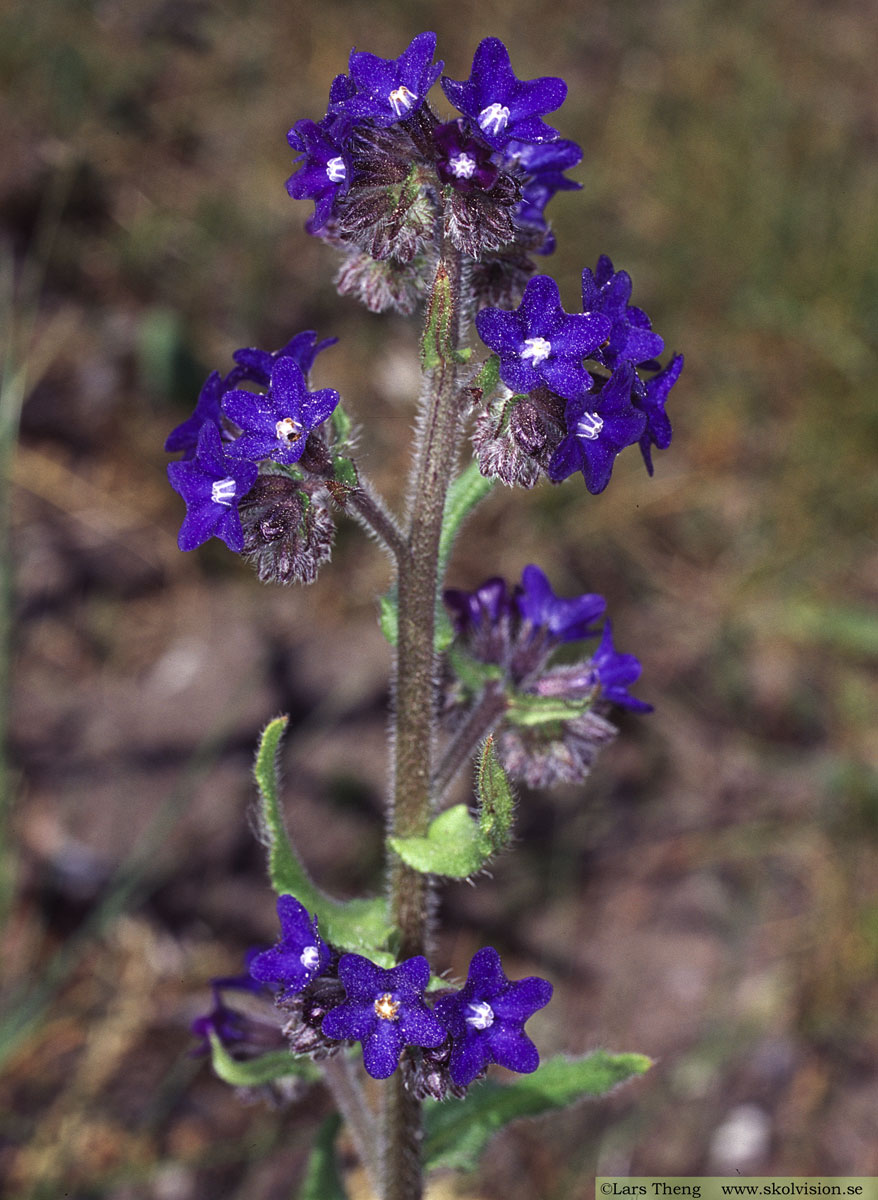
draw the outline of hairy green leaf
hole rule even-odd
[[[425,1163],[428,1170],[440,1168],[474,1169],[482,1152],[494,1134],[511,1122],[526,1117],[532,1117],[567,1107],[588,1096],[600,1096],[627,1079],[645,1072],[652,1065],[648,1057],[638,1054],[611,1054],[604,1051],[597,1051],[582,1058],[574,1059],[557,1056],[547,1060],[532,1075],[522,1076],[506,1087],[489,1081],[471,1089],[462,1103],[428,1103],[425,1109],[426,1130]]]
[[[480,370],[473,381],[473,386],[481,390],[485,398],[490,397],[497,389],[499,382],[499,369],[500,361],[498,356],[492,354],[482,365]]]
[[[390,837],[387,842],[407,865],[424,874],[432,874],[458,879],[467,878],[482,867],[491,853],[491,844],[484,837],[466,805],[460,804],[446,810],[432,821],[426,837]]]
[[[321,934],[332,944],[342,950],[372,952],[386,945],[392,930],[384,897],[358,899],[342,902],[327,896],[313,883],[291,842],[285,824],[281,807],[277,761],[280,742],[288,720],[284,716],[271,721],[263,733],[257,754],[254,773],[260,797],[259,820],[261,833],[268,850],[268,871],[272,886],[277,893],[292,895],[318,918]]]
[[[341,1125],[340,1115],[333,1113],[323,1121],[315,1139],[299,1194],[299,1200],[348,1200],[348,1194],[339,1171],[335,1150],[335,1141]]]
[[[309,1058],[294,1058],[290,1052],[284,1050],[267,1053],[256,1058],[244,1061],[236,1060],[227,1052],[214,1032],[210,1030],[209,1035],[212,1065],[217,1076],[232,1086],[255,1087],[283,1077],[296,1076],[308,1081],[314,1081],[321,1078],[320,1071]]]

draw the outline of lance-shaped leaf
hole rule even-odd
[[[443,1104],[429,1102],[425,1110],[426,1133],[425,1164],[428,1170],[440,1168],[474,1169],[482,1152],[494,1134],[511,1122],[565,1108],[587,1097],[603,1095],[622,1082],[645,1072],[651,1065],[651,1060],[640,1054],[614,1054],[598,1051],[579,1059],[557,1056],[544,1062],[533,1074],[523,1076],[510,1085],[499,1085],[491,1081],[472,1087],[463,1102]]]
[[[384,898],[358,899],[342,902],[327,896],[312,881],[291,843],[282,814],[277,763],[279,747],[287,722],[285,715],[270,722],[263,733],[257,754],[254,773],[260,797],[259,814],[260,831],[268,852],[268,871],[272,886],[277,893],[292,895],[308,910],[318,917],[320,930],[325,939],[339,949],[357,952],[373,952],[386,945],[392,931]]]
[[[270,1052],[248,1060],[236,1060],[226,1051],[215,1031],[209,1031],[212,1066],[217,1076],[230,1085],[244,1087],[256,1087],[283,1077],[295,1076],[306,1081],[315,1081],[321,1078],[321,1072],[309,1058],[294,1058],[290,1051],[284,1050]]]
[[[338,1114],[331,1114],[322,1123],[315,1139],[297,1200],[348,1200],[348,1194],[339,1171],[335,1149],[335,1141],[341,1125],[341,1119]]]

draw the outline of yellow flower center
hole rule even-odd
[[[374,1010],[377,1016],[384,1020],[396,1020],[398,1011],[400,1005],[398,1001],[394,1001],[390,993],[385,993],[374,1001]]]

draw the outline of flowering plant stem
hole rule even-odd
[[[426,836],[433,807],[432,779],[435,737],[436,677],[434,639],[440,541],[446,495],[458,452],[462,421],[457,354],[461,339],[460,285],[461,255],[451,247],[443,244],[429,304],[425,342],[436,332],[435,345],[443,347],[430,371],[424,410],[420,415],[411,480],[406,553],[400,558],[398,569],[398,635],[394,682],[392,801],[388,832],[395,837]],[[384,1119],[384,1200],[414,1200],[422,1194],[420,1158],[420,1103],[406,1086],[407,1063],[386,1084]],[[400,936],[399,959],[427,953],[430,880],[394,857],[388,866],[391,915]]]

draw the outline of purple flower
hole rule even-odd
[[[636,364],[655,359],[664,349],[663,338],[651,331],[651,322],[644,311],[628,304],[632,289],[631,277],[624,271],[615,272],[612,261],[603,254],[598,260],[595,272],[586,267],[582,274],[582,290],[583,312],[603,312],[612,323],[608,345],[594,356],[611,369],[625,360]]]
[[[336,98],[330,97],[330,113],[344,113],[355,121],[370,119],[382,127],[389,126],[409,116],[418,109],[441,73],[444,63],[432,61],[436,45],[436,33],[426,32],[416,36],[405,51],[397,59],[383,59],[370,53],[351,51],[349,65],[351,86],[342,87],[337,79],[333,86]]]
[[[494,625],[498,623],[501,617],[510,611],[506,580],[499,577],[492,577],[484,582],[474,593],[459,589],[446,589],[443,593],[443,600],[452,615],[456,631],[460,634],[483,624]]]
[[[563,172],[579,163],[582,158],[582,148],[571,140],[559,139],[555,141],[538,145],[515,141],[511,142],[506,148],[507,155],[514,155],[519,165],[528,175],[522,188],[522,197],[516,211],[518,221],[547,230],[544,212],[547,204],[558,190],[579,190],[583,185],[566,177]],[[550,234],[538,252],[542,254],[551,253],[555,247],[554,237]]]
[[[322,1033],[333,1039],[362,1042],[365,1069],[373,1078],[382,1079],[393,1074],[404,1046],[437,1047],[446,1039],[445,1029],[422,998],[430,976],[429,964],[423,956],[413,957],[390,969],[382,969],[366,958],[355,954],[344,954],[339,961],[339,975],[348,996],[345,1001],[327,1013],[322,1022]]]
[[[595,651],[590,663],[589,682],[592,686],[599,686],[601,699],[640,712],[653,712],[653,706],[630,695],[627,690],[627,686],[633,683],[640,677],[642,669],[639,661],[634,655],[617,653],[613,645],[611,621],[607,618],[600,643]]]
[[[281,1042],[277,1021],[262,1020],[254,1013],[240,1011],[227,1005],[222,994],[228,990],[268,997],[272,994],[264,985],[254,980],[248,972],[236,976],[215,978],[211,981],[212,1007],[208,1012],[196,1018],[191,1025],[191,1032],[200,1039],[199,1043],[191,1052],[192,1056],[199,1056],[210,1053],[210,1033],[214,1034],[224,1048],[256,1051]],[[248,967],[259,951],[253,948],[246,954],[245,963]]]
[[[549,982],[537,977],[530,977],[517,981],[509,981],[503,971],[498,953],[491,947],[485,947],[476,953],[471,962],[466,983],[460,992],[436,1000],[435,1011],[454,1041],[448,1068],[453,1082],[460,1087],[466,1087],[492,1062],[519,1073],[532,1073],[540,1065],[537,1049],[524,1032],[523,1026],[531,1015],[548,1004],[554,990]]]
[[[280,350],[273,352],[264,351],[256,348],[241,348],[232,354],[237,365],[226,378],[226,389],[233,387],[243,379],[268,387],[274,366],[280,358],[291,358],[299,366],[303,375],[307,377],[318,354],[338,342],[338,338],[328,338],[316,343],[316,331],[305,331],[296,335]]]
[[[500,170],[494,159],[494,152],[485,142],[466,132],[463,127],[463,121],[459,119],[436,127],[432,134],[438,153],[436,168],[441,181],[464,193],[476,190],[488,191],[496,183]]]
[[[476,327],[482,341],[500,355],[500,375],[504,382],[516,392],[527,393],[544,384],[566,400],[575,400],[591,388],[592,378],[582,365],[582,359],[592,353],[610,333],[610,321],[602,314],[567,314],[561,306],[558,286],[550,276],[538,275],[529,280],[518,309],[511,311],[495,308],[485,308],[476,315]]]
[[[591,624],[604,613],[606,606],[605,598],[596,594],[584,594],[577,597],[567,598],[556,596],[545,574],[535,565],[527,565],[522,572],[522,582],[516,593],[515,599],[520,615],[534,627],[545,629],[556,640],[565,642],[598,635],[598,630]]]
[[[314,979],[322,974],[330,962],[331,951],[318,933],[316,917],[311,917],[302,904],[291,895],[281,895],[276,903],[282,936],[276,946],[255,956],[249,966],[250,974],[257,983],[278,985],[281,997],[299,993]]]
[[[214,536],[219,537],[232,550],[239,553],[243,550],[243,533],[237,505],[254,485],[258,472],[256,465],[227,455],[224,451],[218,426],[208,422],[201,426],[194,458],[169,464],[167,469],[171,486],[185,499],[187,510],[178,538],[178,545],[182,551],[192,550]]]
[[[638,441],[646,428],[646,416],[631,404],[634,369],[630,362],[623,362],[598,392],[568,401],[564,415],[568,433],[558,446],[549,464],[548,475],[553,482],[559,482],[581,469],[589,492],[599,494],[608,484],[616,457],[624,447]]]
[[[557,138],[557,131],[543,122],[539,115],[556,110],[566,98],[567,86],[561,78],[545,77],[532,80],[518,80],[511,68],[508,51],[502,41],[496,38],[486,38],[477,47],[468,81],[454,81],[447,77],[442,78],[441,85],[449,102],[477,125],[486,141],[497,149],[501,149],[512,139],[524,142],[542,142]]]
[[[267,459],[287,465],[297,462],[303,453],[308,434],[328,418],[339,402],[339,393],[331,388],[308,392],[302,371],[296,361],[288,356],[276,359],[272,369],[270,389],[267,394],[238,390],[227,392],[222,401],[224,413],[241,428],[243,433],[233,444],[233,454],[257,462]]]
[[[336,197],[347,193],[351,182],[352,164],[341,134],[347,122],[337,119],[318,123],[305,119],[298,121],[288,134],[288,142],[299,154],[293,165],[299,169],[286,181],[287,193],[294,199],[314,199],[316,209],[307,224],[308,233],[315,233],[323,227],[331,216]]]
[[[651,451],[652,444],[663,450],[670,445],[672,434],[671,425],[664,408],[669,393],[679,377],[684,360],[682,355],[676,354],[667,366],[646,382],[640,395],[636,390],[633,397],[635,406],[645,413],[647,422],[645,431],[640,439],[640,447],[649,475],[653,474]]]
[[[213,371],[203,385],[193,414],[173,430],[168,437],[165,444],[165,450],[170,453],[182,450],[184,460],[195,456],[199,432],[205,423],[213,424],[219,432],[221,428],[221,417],[220,402],[225,386],[225,381],[218,371]]]

